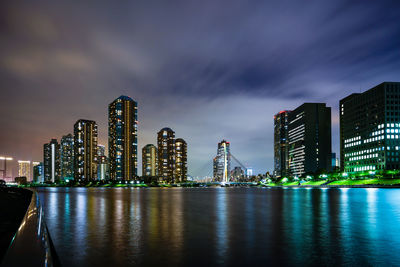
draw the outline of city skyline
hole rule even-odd
[[[183,3],[184,12],[177,12],[177,5],[168,8],[161,4],[154,9],[145,3],[128,5],[120,4],[112,9],[103,4],[90,9],[81,2],[73,6],[68,3],[42,3],[40,10],[32,4],[4,3],[4,22],[0,29],[4,36],[1,53],[4,60],[0,65],[0,76],[4,97],[0,108],[2,125],[7,131],[0,132],[0,153],[18,159],[41,161],[43,144],[72,131],[71,126],[79,117],[97,121],[99,129],[99,143],[107,145],[107,105],[118,95],[128,95],[137,101],[139,106],[138,147],[155,142],[155,132],[162,127],[170,127],[183,136],[191,148],[188,152],[188,173],[192,175],[205,175],[209,172],[193,173],[208,162],[215,153],[215,143],[227,138],[235,147],[235,155],[243,162],[252,166],[255,174],[273,170],[273,115],[280,110],[293,109],[305,102],[323,102],[332,108],[332,152],[339,154],[339,124],[338,101],[354,92],[364,91],[384,81],[397,81],[399,76],[400,58],[398,53],[400,29],[395,8],[386,2],[366,4],[357,2],[312,3],[311,7],[318,16],[312,16],[298,4],[272,3],[245,4],[233,1],[229,10],[219,3]],[[141,151],[138,151],[138,166],[141,166]],[[227,19],[218,19],[222,13]]]

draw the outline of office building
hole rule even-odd
[[[248,178],[253,176],[253,169],[250,167],[249,166],[246,170],[246,175]]]
[[[289,144],[288,135],[289,117],[290,111],[284,110],[275,115],[274,116],[274,176],[279,178],[284,177],[289,175]]]
[[[44,173],[44,182],[53,182],[51,183],[58,182],[60,179],[60,146],[57,140],[55,139],[51,139],[50,143],[44,144],[44,157],[43,161]]]
[[[68,134],[63,136],[60,141],[60,157],[61,179],[63,180],[69,180],[74,179],[74,138],[72,134]]]
[[[158,132],[157,137],[157,143],[158,149],[157,147],[158,157],[158,172],[159,180],[163,182],[171,183],[175,182],[174,172],[175,162],[175,133],[172,129],[168,128],[163,128]]]
[[[184,139],[178,137],[175,141],[175,165],[174,169],[175,175],[174,175],[176,182],[186,182],[187,178],[187,144]]]
[[[340,112],[340,166],[342,171],[351,173],[358,172],[373,171],[392,170],[400,168],[399,154],[400,140],[400,82],[384,82],[362,93],[354,93],[341,100],[339,104]]]
[[[44,178],[43,173],[44,175],[43,163],[41,162],[34,162],[32,163],[33,167],[33,182],[36,183],[42,183],[44,182]]]
[[[305,103],[289,113],[288,139],[289,139],[289,175],[299,177],[306,173],[326,172],[331,170],[331,108],[326,106],[324,103]]]
[[[217,156],[213,158],[213,179],[211,179],[216,181],[217,173],[217,169],[218,171],[217,165],[218,161],[217,160]]]
[[[110,178],[114,180],[132,180],[137,178],[137,102],[126,96],[120,96],[109,105],[109,115],[108,140],[109,144],[108,148],[109,152]]]
[[[142,148],[142,176],[149,177],[156,177],[157,175],[157,167],[158,162],[157,157],[157,148],[152,144],[148,144]]]
[[[218,142],[217,154],[216,158],[214,160],[214,180],[217,181],[224,182],[228,182],[230,179],[230,168],[231,160],[230,147],[230,143],[225,140],[222,140],[219,144]]]
[[[93,180],[97,178],[97,159],[98,155],[97,151],[98,133],[97,125],[95,121],[79,119],[74,126],[74,176],[75,180]]]
[[[7,170],[7,162],[9,162],[13,160],[13,158],[11,157],[4,156],[0,156],[0,164],[1,168],[0,170],[2,173],[2,179],[6,181],[7,182],[13,182],[12,174],[10,174],[10,170]]]
[[[336,153],[332,153],[331,162],[332,165],[331,168],[332,171],[339,171],[340,169],[339,165],[340,166],[339,160],[336,155]]]
[[[98,155],[99,157],[104,156],[106,156],[105,151],[105,146],[100,144],[98,146]]]
[[[31,163],[30,161],[18,160],[18,176],[21,177],[26,177],[26,181],[31,181]]]
[[[99,156],[98,159],[98,166],[97,170],[98,170],[97,178],[100,180],[108,180],[109,178],[109,167],[108,160],[106,156]]]

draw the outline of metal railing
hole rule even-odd
[[[37,193],[33,191],[30,204],[18,230],[13,238],[1,264],[1,266],[60,266],[60,264],[49,234],[44,218],[44,213],[38,197]]]

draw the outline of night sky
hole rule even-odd
[[[43,144],[50,140],[72,132],[75,121],[79,119],[94,119],[99,125],[99,143],[107,145],[107,124],[108,104],[121,95],[127,95],[138,101],[138,126],[139,174],[141,174],[141,148],[148,143],[156,144],[156,134],[162,127],[169,127],[188,142],[188,167],[190,175],[211,175],[211,159],[215,156],[217,143],[224,138],[231,142],[232,154],[259,173],[273,170],[273,115],[283,109],[293,109],[304,102],[325,102],[332,107],[333,152],[339,152],[338,104],[340,99],[353,92],[364,91],[384,81],[400,81],[400,1],[232,1],[188,1],[52,1],[0,1],[0,83],[1,87],[0,122],[0,154],[12,156],[16,159],[42,161]]]

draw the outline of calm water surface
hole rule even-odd
[[[400,189],[324,189],[212,188],[151,188],[147,189],[125,188],[47,188],[37,190],[45,208],[47,225],[63,266],[125,266],[129,265],[152,266],[184,265],[189,266],[240,266],[307,265],[322,266],[353,265],[380,266],[385,264],[400,266]]]

